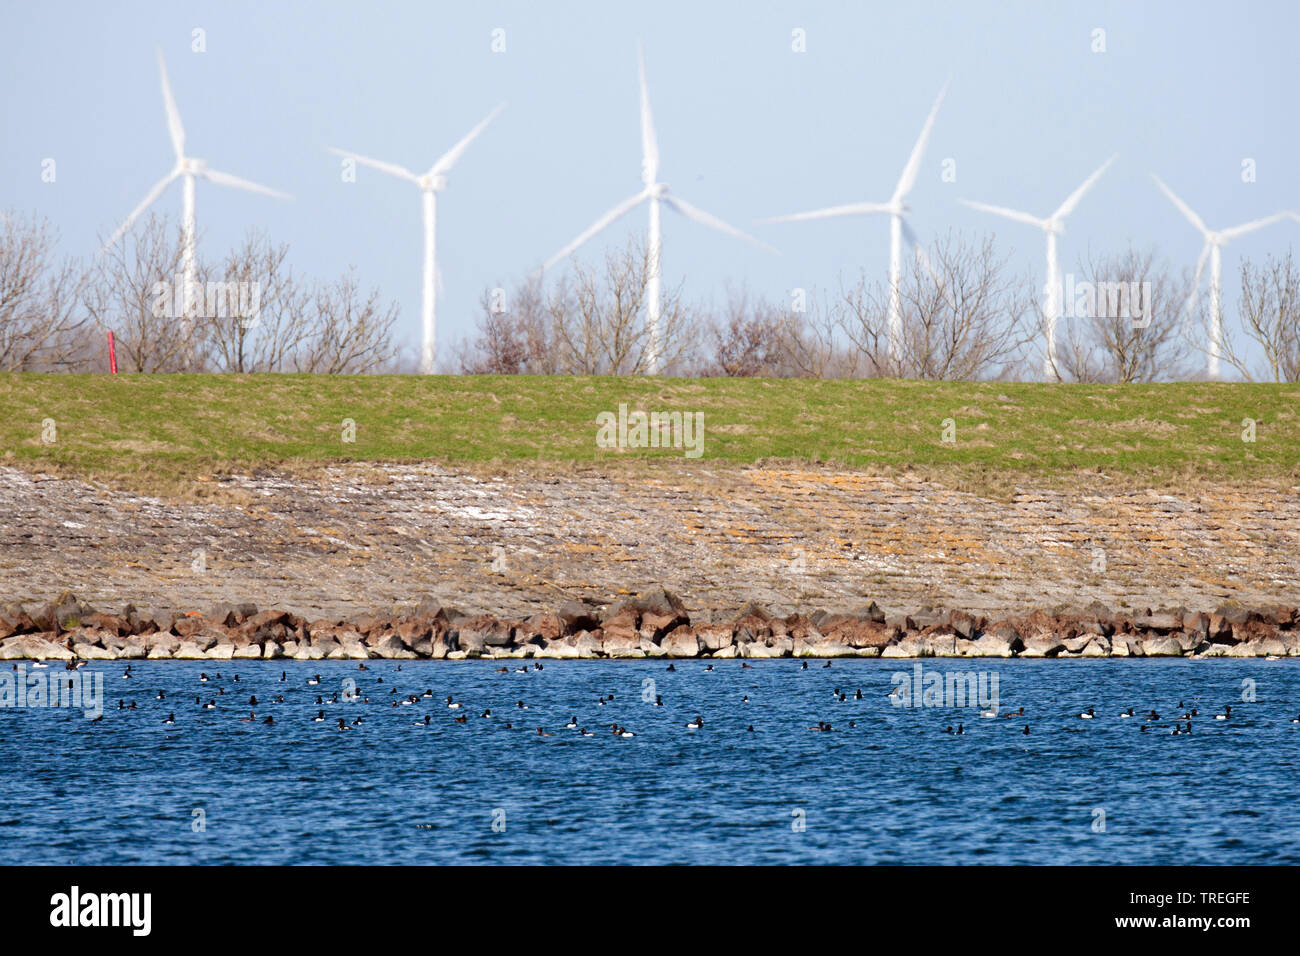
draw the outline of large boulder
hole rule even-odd
[[[77,598],[73,592],[64,590],[32,617],[33,621],[41,631],[65,631],[80,626],[81,620],[93,613],[95,609]]]
[[[1141,646],[1144,656],[1151,657],[1171,657],[1182,656],[1184,650],[1180,643],[1174,638],[1166,636],[1149,636],[1141,641]]]
[[[413,619],[408,619],[397,624],[393,631],[401,641],[406,648],[418,653],[422,645],[426,653],[431,634],[431,625],[421,620]]]
[[[1251,643],[1255,646],[1258,655],[1263,656],[1288,656],[1289,649],[1286,643],[1277,637],[1267,637]]]
[[[845,644],[856,649],[872,647],[882,648],[888,645],[896,635],[896,631],[879,622],[848,616],[824,619],[818,628],[824,638]]]
[[[548,657],[589,659],[598,656],[601,648],[601,634],[598,628],[595,632],[583,629],[572,635],[547,642],[537,656]]]
[[[1250,641],[1252,642],[1244,642],[1229,646],[1225,650],[1223,656],[1239,658],[1254,658],[1260,656],[1258,649],[1258,642]]]
[[[841,642],[826,638],[813,642],[799,640],[793,641],[792,656],[797,657],[827,658],[857,656],[857,649]],[[873,649],[878,655],[879,650]]]
[[[681,625],[665,636],[659,644],[669,657],[692,658],[698,656],[700,649],[700,644],[693,629],[688,625]]]
[[[1105,637],[1097,636],[1092,639],[1081,651],[1081,656],[1086,658],[1091,657],[1107,657],[1111,655],[1111,644]]]
[[[907,632],[898,641],[882,649],[881,656],[892,658],[907,658],[930,657],[934,656],[934,649],[929,638],[915,632]]]
[[[601,630],[607,633],[612,633],[621,638],[634,637],[639,637],[640,612],[625,601],[621,601],[607,609],[602,619]]]
[[[81,626],[110,632],[117,636],[121,636],[132,633],[132,625],[127,619],[121,616],[99,612],[95,612],[88,615],[81,620]]]
[[[415,654],[405,647],[398,635],[391,633],[381,638],[371,649],[377,657],[387,659],[415,659]]]
[[[11,602],[0,609],[0,640],[18,634],[27,633],[37,630],[36,624],[26,612],[21,603]]]
[[[605,656],[615,658],[637,658],[646,656],[646,649],[643,645],[643,640],[637,631],[629,631],[625,628],[620,627],[614,629],[606,628],[602,629],[601,650]],[[649,646],[651,642],[645,641],[645,645]]]
[[[765,641],[773,632],[773,618],[761,607],[751,602],[746,604],[731,622],[734,643],[738,645],[752,641]],[[786,629],[782,622],[782,630]]]
[[[684,604],[676,595],[660,586],[653,586],[645,591],[641,592],[629,603],[642,613],[654,613],[667,616],[675,615],[685,617],[687,612]]]
[[[795,642],[791,637],[774,637],[766,641],[752,641],[736,645],[742,658],[755,659],[767,659],[778,658],[792,655]]]
[[[211,607],[203,616],[209,622],[226,626],[234,626],[240,623],[240,618],[234,606],[224,602]]]
[[[970,644],[970,650],[974,652],[970,656],[1011,658],[1023,647],[1023,643],[1018,635],[995,634],[990,632],[983,634]]]
[[[82,644],[74,644],[71,649],[75,657],[87,660],[114,660],[118,656],[116,651],[94,645]]]
[[[421,596],[412,613],[413,619],[432,628],[439,625],[445,626],[449,620],[448,614],[440,602],[430,594]]]
[[[639,626],[642,633],[652,641],[657,642],[677,627],[690,623],[690,618],[684,605],[677,596],[661,587],[656,586],[637,595],[628,605],[640,614]]]
[[[959,610],[951,610],[948,615],[946,622],[959,638],[969,641],[975,641],[978,633],[976,618],[966,612]]]
[[[148,650],[145,636],[135,635],[125,641],[122,647],[117,650],[117,659],[143,659],[147,657]]]
[[[0,643],[0,659],[7,660],[27,659],[32,660],[71,660],[74,656],[72,652],[60,644],[55,643],[47,638],[54,635],[48,632],[44,635],[22,635],[9,638]]]
[[[1023,639],[1023,647],[1018,654],[1022,657],[1035,658],[1056,657],[1067,650],[1065,644],[1054,632],[1039,632],[1031,634]]]
[[[1130,639],[1125,635],[1118,635],[1109,641],[1110,649],[1110,655],[1114,657],[1121,657],[1140,656],[1131,650]]]
[[[940,627],[928,626],[921,631],[921,635],[929,644],[935,657],[953,657],[960,656],[957,644],[958,639],[955,632],[945,626]]]
[[[467,655],[477,656],[482,654],[485,646],[482,633],[476,629],[472,628],[468,631],[463,633],[458,629],[454,628],[448,631],[447,639],[452,648],[448,653],[448,659],[463,659]],[[461,657],[451,657],[458,653]],[[366,643],[370,643],[369,637]]]
[[[202,628],[192,635],[188,640],[204,652],[219,643],[233,644],[235,643],[227,628],[209,625]]]
[[[1135,615],[1133,622],[1136,627],[1143,630],[1164,633],[1180,630],[1183,626],[1183,613],[1163,609],[1148,615]]]
[[[144,640],[144,645],[147,651],[147,657],[151,659],[166,659],[171,657],[181,644],[181,639],[169,633],[158,632],[147,636]]]
[[[693,626],[694,632],[701,645],[702,651],[715,654],[725,648],[733,646],[735,638],[733,629],[730,625],[720,624],[703,624]]]
[[[559,614],[552,612],[543,612],[531,616],[515,628],[515,641],[522,643],[535,643],[556,640],[566,633],[565,625]]]

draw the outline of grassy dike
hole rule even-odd
[[[336,461],[432,461],[453,465],[609,466],[629,460],[657,467],[684,459],[681,449],[607,449],[596,446],[596,415],[626,406],[647,411],[704,412],[705,437],[701,466],[780,460],[826,462],[854,469],[913,471],[961,481],[1061,482],[1082,471],[1166,485],[1189,479],[1294,484],[1300,477],[1300,385],[1208,383],[1115,386],[858,380],[853,381],[479,376],[147,375],[0,374],[0,455],[6,464],[89,478],[139,490],[172,490],[216,472],[264,467],[299,468]],[[1255,442],[1243,441],[1244,419],[1254,420]],[[355,422],[355,441],[344,442],[344,420]],[[945,420],[951,419],[953,441],[944,441]]]

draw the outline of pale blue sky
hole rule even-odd
[[[1085,251],[1153,245],[1178,266],[1194,264],[1202,240],[1151,184],[1156,171],[1215,229],[1300,205],[1300,131],[1296,111],[1300,7],[1291,3],[745,3],[663,2],[641,5],[597,3],[20,3],[4,0],[0,48],[4,140],[0,150],[0,207],[45,214],[61,230],[65,251],[86,257],[172,165],[153,50],[163,48],[192,154],[221,169],[295,194],[291,203],[199,183],[198,214],[204,252],[222,252],[253,226],[290,245],[297,268],[328,277],[355,263],[362,278],[402,304],[402,331],[413,344],[419,327],[420,200],[415,186],[363,169],[356,184],[342,184],[331,144],[423,170],[503,99],[509,107],[455,168],[439,206],[439,261],[446,287],[439,309],[440,358],[471,329],[482,288],[518,279],[640,184],[635,42],[644,41],[664,178],[678,195],[781,249],[779,258],[665,212],[664,273],[670,285],[684,280],[689,299],[722,301],[728,280],[776,298],[792,287],[827,288],[864,266],[883,276],[888,256],[888,226],[883,217],[758,226],[757,218],[889,196],[932,101],[950,72],[954,79],[911,198],[913,226],[925,242],[946,230],[993,231],[1019,267],[1042,279],[1042,233],[969,210],[955,200],[966,197],[1046,215],[1109,154],[1120,158],[1070,220],[1061,246],[1067,272]],[[1224,254],[1225,289],[1233,321],[1239,258],[1283,251],[1300,238],[1300,226],[1284,223],[1235,242]],[[639,209],[583,251],[592,256],[646,227]],[[180,187],[174,186],[157,207],[177,216]],[[1108,52],[1091,53],[1091,30],[1105,28]],[[807,53],[791,52],[791,30],[807,30]],[[194,27],[206,29],[207,53],[190,52]],[[57,182],[41,183],[41,161],[57,161]],[[957,183],[940,181],[941,162],[956,159]],[[1242,158],[1257,162],[1257,182],[1242,183]],[[506,53],[491,52],[492,29],[505,29]]]

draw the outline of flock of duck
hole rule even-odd
[[[314,724],[328,724],[339,733],[362,728],[368,718],[350,706],[350,717],[326,717],[326,710],[336,705],[439,708],[456,724],[493,720],[508,730],[522,730],[543,738],[555,737],[559,729],[586,738],[600,733],[626,739],[639,735],[617,719],[606,722],[595,715],[583,722],[573,713],[565,723],[548,728],[531,713],[535,706],[518,697],[493,711],[492,706],[472,706],[450,694],[440,698],[430,687],[416,693],[398,689],[403,664],[385,665],[389,681],[381,674],[341,678],[338,691],[321,690],[323,676],[314,673],[305,680],[290,678],[287,670],[281,671],[274,694],[243,693],[238,672],[226,679],[219,673],[200,672],[192,705],[188,693],[156,691],[151,700],[169,709],[160,722],[167,727],[185,723],[187,711],[229,711],[241,722],[276,726],[275,710],[282,712],[281,721],[298,719],[288,707],[305,702],[316,711],[304,719]],[[1140,714],[1131,706],[1117,714],[1116,720],[1134,720],[1140,733],[1165,732],[1174,736],[1190,735],[1201,710],[1179,700],[1175,715],[1164,717],[1153,708]],[[982,710],[978,717],[1010,719],[1017,724],[1024,720],[1021,736],[1033,733],[1023,705],[1016,710],[999,713],[996,707]],[[525,665],[496,667],[494,675],[523,674],[538,675],[545,669],[541,661]],[[832,705],[867,700],[860,687],[851,691],[837,686],[831,692]],[[687,733],[705,729],[704,716],[697,714],[679,725]],[[1204,715],[1208,720],[1233,721],[1233,705],[1224,705],[1221,712]],[[616,704],[613,691],[598,695],[591,705],[599,709]],[[410,723],[415,729],[434,726],[434,712],[427,712]],[[834,732],[835,724],[827,719],[806,727],[811,732]],[[964,721],[942,728],[945,735],[967,735]],[[1077,720],[1090,721],[1100,718],[1094,705],[1077,713]],[[117,701],[117,710],[137,710],[137,694],[128,701],[122,696]],[[140,679],[129,662],[119,678],[125,681]],[[664,708],[663,695],[655,693],[651,702],[646,696],[642,702]],[[357,674],[373,671],[364,661],[357,666]],[[858,718],[848,718],[847,728],[858,728]],[[711,661],[701,669],[707,673],[716,670]],[[738,667],[745,671],[754,667],[743,660]],[[740,704],[750,704],[749,694],[742,694]],[[677,671],[676,663],[668,663],[666,670]],[[362,679],[371,683],[366,691],[361,688]],[[747,723],[744,730],[754,732],[754,724]],[[826,660],[821,669],[829,669],[832,663]],[[808,662],[803,661],[800,670],[808,670]],[[1300,724],[1300,713],[1290,723]],[[895,697],[897,688],[885,696]]]

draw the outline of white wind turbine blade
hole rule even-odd
[[[1233,239],[1287,218],[1291,218],[1294,214],[1286,212],[1279,213],[1220,231],[1220,235],[1227,239]]]
[[[1170,201],[1176,206],[1195,228],[1203,234],[1208,234],[1209,230],[1199,216],[1157,177],[1153,175],[1153,180]]]
[[[638,42],[638,65],[640,89],[640,115],[643,152],[643,180],[648,186],[657,181],[659,164],[659,153],[649,98],[643,51]]]
[[[114,245],[118,239],[127,232],[134,223],[152,203],[156,201],[166,189],[179,175],[179,171],[173,171],[157,183],[104,244],[100,252],[105,251]]]
[[[277,190],[217,170],[205,169],[200,175],[212,182],[224,186],[241,189],[283,199],[292,199],[293,197]]]
[[[477,125],[450,150],[439,159],[429,171],[429,176],[445,174],[451,170],[471,144],[500,113],[506,106],[502,102],[488,116]]]
[[[868,203],[864,202],[822,209],[808,212],[775,217],[759,220],[762,223],[773,223],[803,221],[835,217],[839,216],[884,213],[892,212],[892,205],[884,203]]]
[[[1111,157],[1104,163],[1077,188],[1054,213],[1052,218],[1063,218],[1070,215],[1084,196],[1096,183],[1117,157],[1117,153]]]
[[[971,208],[1042,228],[1046,228],[1046,221],[1028,213],[997,206],[962,199],[958,201]]]
[[[618,219],[647,198],[648,194],[642,191],[627,199],[613,208],[546,262],[541,269],[545,270],[565,259],[588,240]]]
[[[177,160],[184,159],[185,135],[180,115],[171,90],[162,51],[158,49],[157,56],[169,134]]]
[[[918,176],[926,144],[930,135],[939,110],[945,97],[951,81],[950,77],[940,92],[927,118],[890,201],[895,204],[901,202],[911,190]]]
[[[396,177],[419,183],[419,177],[409,170],[396,164],[374,159],[334,147],[329,147],[327,151],[343,157],[352,159],[361,164]]]
[[[778,251],[773,248],[716,217],[698,208],[675,196],[666,196],[663,201],[677,212],[697,222],[752,244],[767,251],[779,255]]]

